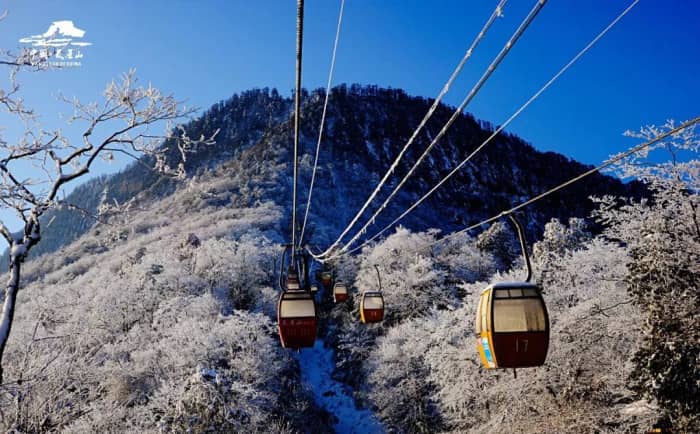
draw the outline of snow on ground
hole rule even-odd
[[[313,348],[303,349],[298,355],[301,371],[302,380],[312,391],[318,404],[331,414],[335,415],[338,419],[335,429],[337,433],[360,433],[364,434],[383,433],[384,429],[379,422],[369,410],[356,408],[351,393],[347,390],[347,386],[333,379],[332,374],[335,367],[333,359],[333,350],[324,347],[323,341],[318,339]]]

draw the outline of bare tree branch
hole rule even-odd
[[[21,264],[31,250],[41,239],[41,218],[48,210],[65,207],[76,210],[89,217],[106,224],[102,210],[97,215],[75,205],[56,199],[65,185],[88,174],[99,157],[109,157],[112,152],[119,152],[136,159],[141,164],[146,164],[145,156],[153,157],[154,165],[153,169],[168,176],[183,177],[187,154],[202,146],[213,145],[216,133],[209,137],[190,138],[182,126],[171,128],[169,123],[183,120],[195,113],[194,109],[182,107],[180,102],[171,96],[163,94],[152,86],[139,86],[133,70],[123,75],[120,80],[111,82],[104,91],[104,101],[100,104],[84,104],[76,99],[58,98],[70,104],[74,111],[68,123],[86,123],[79,141],[75,142],[58,131],[49,133],[41,129],[33,111],[25,106],[18,94],[20,88],[16,73],[25,67],[43,67],[31,53],[23,52],[20,56],[0,55],[1,64],[10,66],[10,86],[7,91],[0,89],[0,106],[24,123],[26,130],[14,144],[0,139],[0,206],[15,210],[24,223],[21,237],[14,237],[4,225],[0,226],[0,231],[10,246],[10,273],[5,292],[3,309],[0,315],[0,362],[10,331],[20,279]],[[29,163],[40,169],[26,179],[22,163]],[[158,135],[151,134],[148,128],[165,124],[166,134]],[[2,372],[0,363],[0,384],[2,384]],[[173,155],[178,155],[181,161],[176,161]]]

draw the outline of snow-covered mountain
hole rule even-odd
[[[289,230],[291,182],[291,101],[272,91],[255,89],[218,104],[187,126],[191,137],[221,129],[217,144],[192,154],[187,161],[188,178],[182,181],[162,178],[136,164],[113,176],[93,180],[76,189],[67,199],[92,211],[107,201],[132,202],[128,210],[97,224],[68,209],[55,212],[44,227],[43,254],[25,263],[14,324],[5,355],[6,382],[0,389],[0,430],[16,432],[90,432],[413,433],[558,433],[647,431],[678,400],[678,414],[692,414],[695,384],[664,373],[696,372],[697,341],[678,337],[686,330],[697,330],[697,299],[690,296],[698,288],[698,210],[696,161],[684,173],[682,163],[658,178],[648,194],[639,183],[624,184],[607,176],[595,176],[528,209],[526,216],[533,247],[534,280],[542,287],[552,327],[546,365],[513,373],[482,369],[475,347],[473,323],[479,293],[488,282],[522,279],[522,270],[510,245],[514,235],[503,225],[494,224],[480,234],[458,236],[436,245],[439,234],[494,214],[587,168],[555,153],[541,153],[514,135],[502,135],[439,193],[381,241],[334,263],[336,277],[349,284],[350,300],[336,305],[323,289],[316,296],[319,320],[317,345],[298,354],[281,348],[276,326],[277,278],[281,246]],[[314,244],[330,243],[365,199],[431,103],[395,89],[343,86],[334,89],[311,216]],[[419,196],[488,135],[493,127],[463,114],[434,153],[373,228],[381,227]],[[305,202],[323,93],[304,94],[300,203]],[[358,320],[360,292],[379,288],[375,266],[380,269],[386,312],[383,324],[365,325]],[[451,111],[443,106],[396,171],[402,175]],[[645,326],[649,311],[658,316],[657,297],[673,310],[673,327],[660,315],[651,334]],[[589,195],[611,194],[598,203],[597,217],[608,226],[602,234],[591,223]],[[645,348],[671,354],[660,366],[646,364]],[[690,356],[676,359],[660,342],[670,337]],[[660,382],[661,400],[644,393],[648,374]],[[630,204],[618,196],[650,194],[653,199]],[[690,190],[677,179],[695,180]],[[633,160],[629,167],[648,167]]]
[[[319,169],[310,213],[311,243],[323,246],[332,241],[352,218],[408,139],[433,101],[411,96],[398,89],[341,85],[332,90],[326,128],[320,154]],[[208,135],[219,129],[216,145],[198,150],[188,158],[187,169],[190,180],[201,176],[227,178],[234,195],[232,202],[216,197],[224,192],[211,192],[210,201],[218,201],[220,207],[251,205],[260,200],[271,200],[288,210],[291,204],[292,142],[291,99],[280,96],[276,90],[257,89],[241,93],[214,105],[200,117],[186,125],[190,136]],[[492,215],[589,168],[559,154],[539,152],[521,138],[511,134],[501,134],[429,199],[403,220],[401,225],[416,230],[435,228],[450,232]],[[494,131],[492,125],[464,113],[454,124],[386,210],[367,231],[370,236],[382,228],[426,192]],[[182,185],[156,175],[137,163],[115,175],[96,179],[78,187],[66,200],[93,213],[102,202],[153,201],[169,195]],[[527,222],[531,237],[539,236],[546,222],[553,218],[584,217],[592,210],[591,195],[639,195],[637,183],[626,185],[611,177],[596,175],[538,203],[527,210]],[[306,201],[324,94],[322,90],[303,94],[299,190],[300,214]],[[46,217],[53,225],[32,253],[36,256],[53,251],[82,235],[95,223],[76,210],[61,210]],[[380,204],[427,146],[454,110],[443,105],[437,111],[405,156],[369,211]]]

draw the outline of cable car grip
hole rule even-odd
[[[519,240],[523,257],[525,262],[527,274],[524,282],[530,282],[532,277],[532,269],[528,251],[526,239],[524,230],[522,225],[516,218],[513,214],[509,213],[507,215],[512,225],[515,229],[518,235]]]
[[[381,276],[378,265],[376,264],[374,264],[374,267],[377,273],[379,286],[379,291],[382,292]]]

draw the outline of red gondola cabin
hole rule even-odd
[[[383,321],[384,313],[384,300],[381,292],[371,291],[366,291],[362,294],[360,306],[361,323],[377,323]]]
[[[344,283],[340,282],[336,282],[333,288],[334,302],[337,303],[345,302],[348,298],[348,294],[347,287]]]
[[[278,324],[280,337],[283,348],[299,349],[305,347],[312,347],[316,338],[317,316],[314,298],[311,293],[304,291],[284,291],[279,299],[278,308]]]

